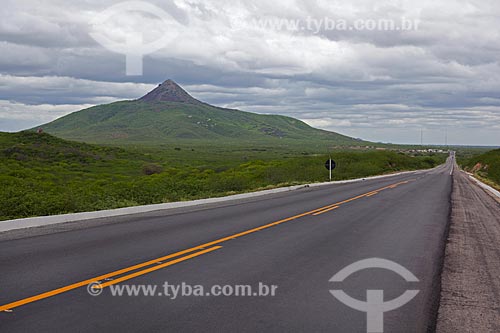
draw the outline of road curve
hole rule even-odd
[[[265,196],[244,202],[196,210],[171,213],[135,215],[116,223],[112,218],[103,224],[77,225],[71,228],[55,227],[48,233],[0,233],[0,332],[132,331],[227,332],[290,331],[367,332],[366,313],[352,309],[332,296],[330,290],[341,289],[354,298],[365,301],[368,290],[383,290],[385,302],[396,298],[409,289],[419,290],[417,296],[404,306],[384,314],[384,332],[425,332],[434,329],[439,293],[439,278],[449,217],[453,162],[451,157],[446,164],[432,170],[356,183],[327,186]],[[207,291],[213,286],[249,285],[256,288],[260,284],[277,286],[275,296],[179,296],[175,299],[160,293],[166,280],[169,284],[202,285]],[[408,282],[396,273],[380,269],[367,269],[353,274],[341,282],[329,282],[331,277],[348,265],[367,258],[380,258],[393,261],[407,268],[420,282]],[[124,284],[159,286],[154,296],[111,296],[111,287]],[[97,279],[104,288],[99,296],[90,296],[85,286]]]

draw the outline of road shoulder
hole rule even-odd
[[[474,182],[464,172],[455,172],[452,199],[452,209],[451,222],[446,251],[442,276],[441,297],[437,326],[437,332],[500,332],[500,204]]]

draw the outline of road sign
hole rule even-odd
[[[334,160],[330,159],[325,162],[325,166],[327,170],[334,170],[336,166],[336,162]]]
[[[329,179],[331,182],[332,178],[332,170],[335,169],[336,165],[336,162],[330,158],[330,159],[325,162],[325,166],[328,171],[329,169]]]

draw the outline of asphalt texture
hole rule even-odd
[[[367,332],[367,314],[349,307],[332,296],[330,290],[341,289],[354,298],[365,302],[368,290],[383,290],[385,302],[396,298],[408,290],[419,290],[418,295],[404,306],[383,314],[385,332],[426,332],[434,330],[438,308],[441,270],[450,212],[453,161],[451,157],[446,164],[432,170],[356,183],[309,188],[200,209],[140,215],[108,219],[101,224],[88,222],[32,231],[5,233],[0,235],[0,311],[0,332],[103,332],[107,331],[218,332]],[[250,285],[256,291],[260,283],[277,287],[274,296],[178,296],[174,299],[162,290],[166,280],[169,284],[202,285],[207,292],[214,286]],[[408,282],[395,272],[378,268],[362,270],[351,275],[342,282],[328,282],[332,276],[350,264],[369,258],[382,258],[401,264],[418,278],[419,282]],[[99,296],[90,296],[85,285],[40,297],[36,296],[142,263],[147,264],[98,282],[106,284],[138,271],[138,276],[105,288]],[[125,285],[145,285],[158,286],[154,296],[113,296],[110,288]],[[157,259],[186,249],[190,250],[175,257]],[[148,274],[142,270],[153,268]]]
[[[487,332],[496,333],[500,331],[500,202],[471,180],[469,176],[462,172],[456,172],[454,176],[454,188],[452,196],[452,216],[448,242],[446,248],[445,264],[442,276],[442,289],[437,329],[439,333],[466,332]]]

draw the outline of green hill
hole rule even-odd
[[[481,177],[486,178],[492,181],[496,184],[496,187],[500,188],[500,149],[496,149],[480,155],[474,156],[462,162],[465,170],[470,172],[475,173]]]
[[[192,142],[206,144],[232,144],[303,145],[361,145],[362,141],[332,132],[316,129],[299,120],[289,117],[277,115],[265,115],[211,106],[193,98],[173,81],[167,80],[145,96],[137,100],[123,101],[97,106],[67,115],[41,127],[46,132],[65,139],[94,143],[117,144],[140,144],[155,145],[173,142]]]
[[[89,165],[93,163],[121,159],[125,159],[129,160],[136,159],[144,159],[144,155],[127,151],[119,148],[100,146],[77,142],[67,141],[50,135],[46,133],[37,133],[26,131],[11,133],[0,132],[0,158],[5,159],[14,160],[20,163],[29,164],[33,166],[43,165],[44,166],[63,163],[68,164],[72,163]]]

